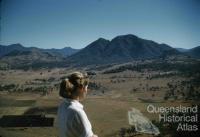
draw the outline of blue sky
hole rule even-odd
[[[5,45],[19,43],[27,47],[33,46],[43,48],[61,48],[69,46],[73,48],[82,48],[100,37],[110,40],[118,35],[133,34],[145,39],[153,40],[159,43],[165,43],[175,47],[190,48],[200,46],[200,0],[2,0],[1,5],[1,27],[0,44]]]

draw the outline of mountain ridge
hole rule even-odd
[[[74,48],[67,47],[60,49],[50,48],[52,49],[42,49],[35,47],[27,47],[29,48],[24,47],[20,44],[13,44],[5,48],[6,46],[0,46],[0,53],[4,52],[4,55],[0,54],[0,69],[2,63],[4,67],[5,66],[11,66],[11,68],[35,67],[37,68],[40,64],[42,68],[46,66],[49,67],[64,67],[72,65],[73,66],[80,66],[108,64],[117,63],[121,63],[130,62],[135,60],[156,59],[179,55],[184,56],[189,56],[193,58],[200,58],[200,46],[189,50],[183,53],[172,47],[166,44],[162,43],[160,44],[154,41],[144,39],[132,34],[125,35],[120,35],[115,37],[111,40],[103,39],[105,38],[100,38],[92,42],[80,50],[76,49],[73,53],[67,52]]]
[[[11,44],[6,46],[4,45],[0,45],[0,57],[2,57],[10,52],[12,52],[14,50],[22,51],[39,50],[43,52],[49,52],[53,54],[60,54],[64,57],[69,56],[79,51],[81,49],[74,49],[70,47],[66,47],[59,49],[54,48],[46,49],[35,47],[25,47],[21,44],[19,43],[15,43],[17,44]]]

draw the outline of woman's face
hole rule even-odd
[[[87,85],[82,88],[81,89],[80,94],[80,98],[81,100],[85,98],[87,94],[87,91],[88,85]]]

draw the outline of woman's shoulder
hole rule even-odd
[[[66,111],[69,113],[73,113],[78,115],[81,116],[85,115],[85,112],[84,112],[82,104],[81,104],[77,102],[66,102],[65,100],[60,104],[59,109]]]
[[[68,107],[70,108],[69,109],[78,115],[83,115],[85,113],[84,110],[78,107],[72,105]]]

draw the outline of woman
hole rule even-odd
[[[64,100],[60,105],[58,109],[58,119],[59,133],[59,137],[97,137],[97,135],[94,135],[92,129],[90,121],[88,119],[86,114],[83,109],[83,106],[79,101],[83,100],[86,97],[88,84],[88,78],[81,73],[79,72],[74,72],[66,79],[61,82],[60,87],[60,93],[59,91],[60,96],[64,98]]]

